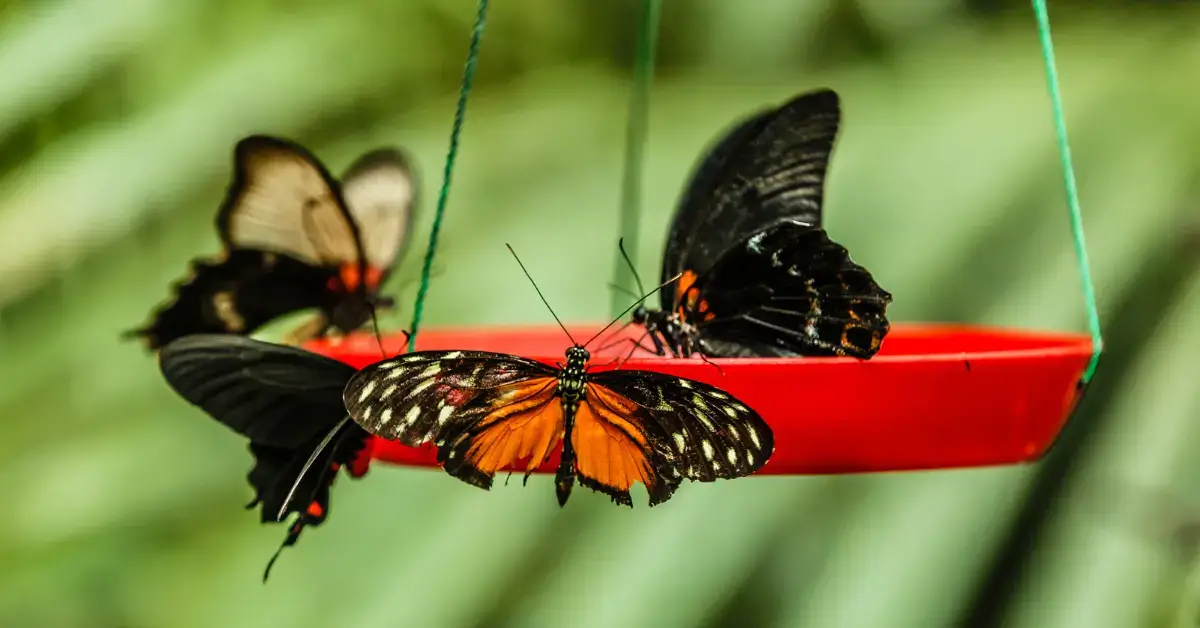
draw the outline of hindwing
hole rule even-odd
[[[631,424],[638,426],[645,440],[644,451],[656,476],[647,485],[652,506],[670,497],[683,479],[706,482],[750,475],[762,467],[773,453],[774,442],[772,430],[755,411],[727,393],[704,383],[650,371],[616,370],[590,376],[591,384],[601,395],[589,390],[589,399],[609,407]]]
[[[879,349],[890,327],[885,311],[893,297],[876,283],[870,272],[852,260],[845,248],[829,239],[824,230],[788,220],[760,233],[723,255],[707,273],[680,287],[678,312],[683,320],[695,328],[701,350],[707,355],[729,357],[762,356],[850,356],[870,359]]]

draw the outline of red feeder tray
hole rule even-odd
[[[776,450],[761,474],[827,474],[985,466],[1028,462],[1040,458],[1056,438],[1075,404],[1080,378],[1093,351],[1090,336],[1071,333],[1050,333],[954,325],[896,324],[878,354],[868,362],[852,358],[714,359],[723,372],[699,359],[670,359],[639,351],[622,368],[652,370],[717,385],[759,412],[775,433]],[[552,365],[561,361],[570,342],[557,326],[424,330],[418,337],[417,350],[473,349],[520,354]],[[357,333],[339,341],[320,340],[309,344],[307,348],[360,368],[382,359],[374,336]],[[437,466],[432,444],[413,448],[377,438],[373,449],[375,458],[402,465]],[[629,343],[592,354],[593,369],[607,370],[628,351]],[[390,335],[383,340],[389,355],[404,352],[404,338]],[[576,338],[590,338],[599,326],[571,328]],[[556,455],[538,470],[552,473],[557,464]],[[643,332],[632,326],[620,334],[634,338]]]

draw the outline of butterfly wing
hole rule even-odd
[[[286,140],[264,136],[250,136],[236,144],[234,178],[217,217],[218,232],[228,249],[251,248],[287,255],[311,265],[336,268],[361,262],[363,257],[358,227],[345,206],[337,183],[319,161],[304,148]]]
[[[370,281],[377,290],[409,244],[417,192],[416,183],[408,157],[396,149],[384,148],[366,153],[354,162],[347,170],[342,179],[342,194],[348,208],[360,230]]]
[[[631,504],[628,491],[635,481],[642,481],[648,489],[651,507],[670,498],[683,479],[704,482],[747,476],[761,468],[774,452],[773,432],[757,413],[730,395],[704,383],[650,371],[616,370],[590,375],[586,401],[577,414],[572,440],[578,460],[577,470],[581,483],[611,496],[618,503]]]
[[[171,342],[159,352],[160,367],[169,385],[184,399],[204,410],[210,416],[248,439],[256,463],[247,478],[257,494],[248,507],[262,503],[261,521],[273,523],[294,483],[301,481],[289,512],[301,513],[289,532],[289,546],[303,526],[321,524],[329,512],[329,488],[339,467],[349,464],[352,475],[360,476],[366,473],[365,457],[369,452],[368,434],[349,421],[343,422],[342,389],[356,371],[343,363],[294,347],[277,345],[239,336],[223,335],[193,335]],[[339,430],[317,459],[310,473],[300,479],[300,470],[328,433],[335,428]]]
[[[845,248],[829,239],[824,230],[801,223],[788,221],[767,229],[725,253],[708,272],[682,291],[679,307],[684,319],[697,329],[701,351],[707,355],[730,357],[761,356],[850,356],[868,359],[877,352],[890,327],[885,311],[892,297],[876,283],[870,272],[852,260]]]
[[[213,333],[249,334],[283,313],[309,308],[333,308],[334,295],[326,287],[336,273],[328,269],[314,267],[289,257],[255,250],[235,250],[216,262],[195,261],[188,279],[176,285],[174,296],[152,313],[149,322],[142,327],[126,333],[125,337],[141,337],[150,349],[156,349],[186,335]]]
[[[350,416],[369,433],[415,447],[431,441],[438,447],[437,460],[449,474],[467,483],[488,489],[497,470],[526,459],[528,471],[541,464],[561,439],[563,427],[561,403],[555,396],[557,371],[539,362],[505,354],[474,351],[425,351],[411,353],[370,365],[351,378],[343,397]]]
[[[356,371],[348,365],[305,350],[232,335],[192,335],[177,340],[164,347],[159,354],[160,368],[169,385],[181,396],[233,430],[257,443],[284,448],[298,448],[317,434],[324,435],[346,414],[341,403],[341,391]]]
[[[339,186],[317,159],[300,146],[282,139],[255,135],[240,141],[235,148],[234,177],[217,217],[217,230],[226,251],[218,262],[193,262],[193,276],[177,285],[175,297],[153,313],[150,323],[125,335],[143,337],[152,349],[188,334],[220,332],[248,334],[275,317],[312,306],[324,311],[317,332],[332,324],[345,332],[359,327],[369,319],[367,286],[357,278],[368,276],[358,228],[344,204]]]
[[[838,95],[830,90],[819,90],[799,96],[777,108],[759,113],[740,123],[712,148],[694,173],[673,219],[664,253],[662,276],[664,282],[681,273],[694,276],[703,274],[722,253],[767,227],[784,219],[791,219],[817,226],[821,225],[824,179],[838,128],[840,115]],[[664,291],[662,297],[663,310],[674,310],[674,294]]]

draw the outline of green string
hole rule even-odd
[[[432,266],[450,188],[453,168],[457,154],[459,137],[464,120],[467,101],[471,89],[478,58],[480,45],[485,26],[488,0],[479,0],[476,18],[460,89],[441,186],[426,253],[424,259],[418,293],[415,301],[408,342],[408,351],[414,351],[417,335],[423,312],[423,308],[429,285]]]
[[[1080,273],[1089,329],[1092,337],[1093,354],[1082,378],[1085,384],[1091,380],[1099,360],[1103,345],[1098,311],[1086,246],[1079,200],[1069,146],[1052,42],[1048,12],[1044,0],[1031,0],[1037,20],[1057,138],[1060,153],[1075,251]]]
[[[653,79],[655,53],[661,5],[660,0],[644,0],[638,33],[633,84],[629,98],[621,199],[619,232],[632,262],[636,265],[639,246],[638,230],[640,215],[640,201],[644,154],[648,125],[649,93]],[[615,261],[614,276],[615,285],[631,289],[632,271],[618,254]],[[614,317],[621,315],[628,305],[628,295],[621,291],[614,291],[611,297],[611,310]]]

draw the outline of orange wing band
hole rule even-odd
[[[642,425],[632,416],[640,406],[606,388],[588,383],[586,401],[580,405],[576,415],[572,437],[572,443],[576,451],[578,473],[612,488],[627,492],[635,482],[641,482],[649,488],[655,485],[655,474],[644,452],[647,441]]]
[[[542,464],[561,439],[564,428],[561,402],[554,397],[555,380],[551,378],[538,378],[522,382],[500,396],[499,402],[508,401],[478,422],[483,429],[474,439],[466,455],[467,460],[481,472],[490,476],[520,460],[527,459],[526,471],[532,471]]]

